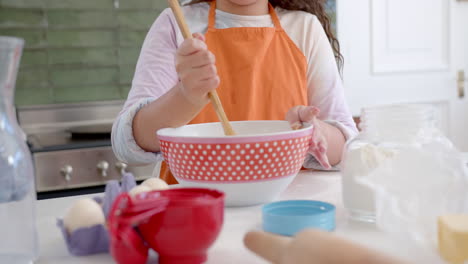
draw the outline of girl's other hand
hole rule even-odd
[[[313,126],[313,131],[312,138],[310,144],[309,153],[313,155],[324,169],[332,169],[327,156],[328,143],[324,134],[325,133],[323,128],[322,121],[317,118],[319,111],[318,107],[310,106],[295,106],[289,110],[286,116],[286,120],[290,122],[292,129],[297,129],[302,127],[302,123],[311,123]]]
[[[220,81],[215,64],[215,56],[208,50],[203,34],[195,33],[192,39],[186,39],[177,50],[176,61],[176,70],[180,79],[180,85],[177,86],[185,97],[196,106],[203,106],[209,102],[208,93],[216,89],[219,85]]]

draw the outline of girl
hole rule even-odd
[[[172,11],[168,9],[164,10],[151,28],[143,44],[130,93],[123,109],[114,123],[112,137],[114,151],[119,159],[128,163],[152,163],[158,161],[159,144],[155,135],[157,130],[167,127],[176,127],[191,123],[216,122],[217,116],[209,103],[208,92],[217,89],[229,120],[276,120],[286,118],[294,127],[303,122],[312,122],[315,127],[308,158],[304,164],[305,168],[328,169],[339,164],[345,140],[358,132],[347,106],[337,64],[342,65],[342,58],[337,40],[330,29],[330,22],[324,10],[324,0],[196,0],[183,8],[190,30],[195,33],[193,39],[183,40]],[[160,177],[171,183],[176,182],[163,162]]]

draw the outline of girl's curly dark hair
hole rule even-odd
[[[314,15],[318,18],[322,25],[330,43],[334,52],[338,67],[341,72],[344,63],[344,59],[342,55],[340,50],[340,46],[339,42],[334,33],[332,29],[331,21],[326,11],[326,0],[268,0],[274,7],[279,7],[288,10],[293,10],[302,11],[310,13]],[[194,4],[204,2],[210,2],[213,0],[193,0],[188,4]]]

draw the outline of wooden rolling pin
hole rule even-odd
[[[344,263],[351,264],[409,264],[401,260],[361,246],[342,239],[332,234],[316,230],[306,230],[301,232],[294,237],[290,238],[259,231],[248,232],[244,238],[244,243],[246,247],[258,255],[271,263],[280,264],[308,264],[312,263],[321,264],[340,264]]]
[[[236,134],[232,127],[226,115],[218,95],[216,91],[211,91],[208,95],[214,108],[221,123],[223,127],[225,135],[231,136]],[[179,3],[178,0],[167,0],[174,14],[180,29],[184,38],[187,39],[192,38],[192,35],[188,27]]]

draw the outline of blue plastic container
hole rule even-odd
[[[304,229],[313,228],[328,231],[333,231],[335,228],[335,215],[336,209],[334,205],[325,202],[308,200],[290,200],[271,203],[262,207],[263,227],[264,231],[286,236],[293,236]]]

